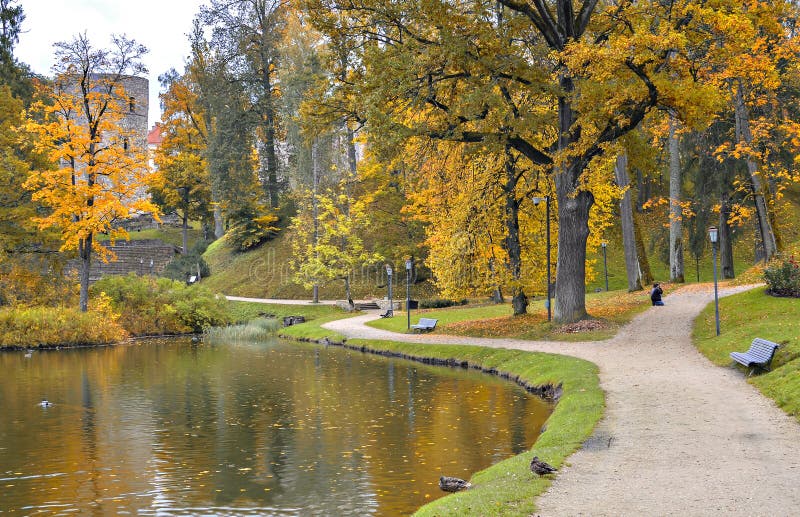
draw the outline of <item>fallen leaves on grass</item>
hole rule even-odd
[[[590,319],[592,320],[584,320],[564,325],[553,331],[557,333],[578,333],[605,329],[610,327],[605,321]]]

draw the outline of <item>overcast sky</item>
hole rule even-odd
[[[200,0],[21,0],[20,4],[26,17],[19,43],[15,50],[16,57],[30,66],[35,72],[48,76],[52,75],[51,68],[53,64],[53,44],[58,41],[71,41],[75,35],[85,31],[94,47],[111,48],[110,34],[123,34],[146,46],[150,50],[143,60],[149,71],[150,104],[149,127],[160,118],[158,76],[171,68],[182,71],[189,48],[187,36],[191,29],[191,23],[200,6],[207,2]]]

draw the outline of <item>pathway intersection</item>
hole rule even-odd
[[[693,319],[713,299],[711,290],[684,289],[665,298],[667,306],[650,308],[620,330],[613,339],[600,342],[566,343],[435,335],[407,335],[366,327],[366,322],[379,317],[375,313],[326,323],[322,326],[350,338],[495,347],[564,354],[589,360],[599,366],[601,386],[606,394],[607,411],[583,449],[570,456],[549,490],[537,500],[540,515],[554,516],[577,515],[800,515],[800,426],[745,381],[741,370],[715,366],[695,350],[690,338]],[[747,288],[732,288],[722,294],[729,294]]]

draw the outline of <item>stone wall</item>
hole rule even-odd
[[[105,263],[93,254],[90,272],[90,282],[94,282],[107,275],[126,275],[132,272],[138,275],[159,275],[174,257],[180,253],[180,248],[157,239],[146,239],[144,240],[118,241],[114,246],[105,246],[116,254],[116,260]],[[71,260],[68,264],[67,270],[77,271],[79,267],[79,260]]]

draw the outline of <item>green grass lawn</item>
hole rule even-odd
[[[749,291],[720,299],[721,336],[716,336],[713,303],[708,305],[695,321],[693,340],[699,351],[716,364],[732,368],[729,353],[733,351],[746,351],[754,338],[759,337],[781,344],[773,361],[771,372],[753,376],[749,380],[788,413],[800,420],[800,299],[777,298],[766,295],[764,288],[756,288]]]

